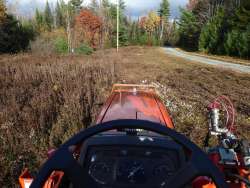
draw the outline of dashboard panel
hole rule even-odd
[[[179,145],[174,142],[167,139],[148,137],[148,139],[136,136],[120,136],[116,137],[112,136],[113,137],[98,137],[93,139],[83,146],[81,154],[81,162],[88,177],[94,181],[97,187],[105,188],[128,187],[147,187],[154,188],[162,187],[166,184],[167,180],[175,174],[185,161],[185,159],[181,157],[183,152]],[[137,144],[128,144],[133,142]]]

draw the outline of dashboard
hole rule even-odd
[[[182,148],[172,140],[155,137],[141,136],[125,136],[120,135],[118,136],[104,136],[93,138],[82,147],[80,161],[87,176],[90,179],[95,183],[96,187],[104,188],[143,187],[157,188],[166,185],[168,179],[175,175],[179,168],[181,168],[185,161]],[[93,185],[89,185],[89,187],[94,187]]]

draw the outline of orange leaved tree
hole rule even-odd
[[[97,48],[97,42],[100,42],[101,33],[103,24],[100,17],[96,16],[93,12],[87,9],[82,9],[79,14],[76,18],[76,26],[75,24],[77,35],[77,41],[82,42],[86,42],[90,44],[92,48]]]

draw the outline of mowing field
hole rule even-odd
[[[193,141],[200,145],[203,143],[207,130],[206,105],[215,97],[223,94],[229,96],[234,103],[237,111],[237,124],[239,134],[243,137],[250,138],[250,75],[233,72],[191,62],[172,56],[167,55],[159,48],[127,47],[121,49],[118,55],[114,50],[97,51],[93,56],[50,56],[44,57],[26,54],[11,56],[0,56],[0,170],[0,187],[14,187],[17,183],[17,178],[23,168],[29,166],[34,171],[46,158],[47,149],[58,146],[72,135],[81,129],[91,125],[94,121],[99,110],[109,93],[113,83],[146,83],[155,85],[162,99],[169,109],[177,129],[186,135]]]

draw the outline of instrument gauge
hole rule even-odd
[[[88,173],[96,182],[100,184],[105,185],[111,182],[113,177],[113,173],[112,166],[108,165],[107,163],[101,162],[95,162],[97,163],[92,163],[89,167],[89,169]]]
[[[141,184],[145,182],[145,172],[144,165],[141,163],[137,161],[127,160],[129,161],[124,161],[120,163],[118,168],[117,177],[118,181],[125,183],[136,184]]]
[[[158,165],[158,166],[154,168],[153,173],[154,176],[157,181],[160,182],[160,185],[164,186],[169,178],[173,176],[174,172],[173,168],[171,166],[164,164],[162,165]]]

